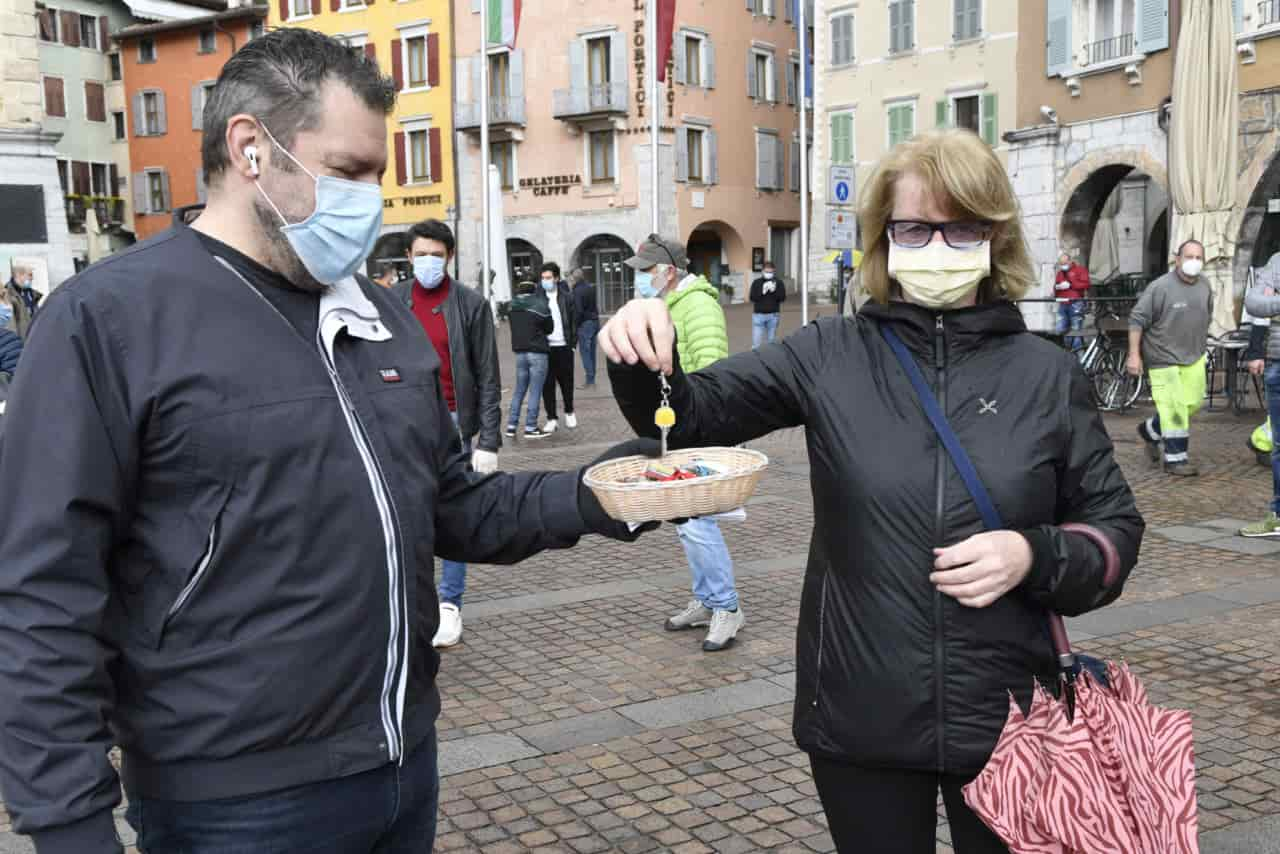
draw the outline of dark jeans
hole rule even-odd
[[[1277,427],[1280,423],[1280,361],[1267,361],[1264,375],[1268,410],[1271,421],[1273,440],[1273,446],[1271,454],[1273,481],[1273,491],[1272,510],[1280,516],[1280,446],[1275,441]]]
[[[955,854],[1007,854],[1008,850],[994,833],[964,803],[961,787],[969,778],[940,775],[936,773],[892,770],[870,770],[810,755],[815,782],[837,850],[843,854],[933,854],[936,847],[936,804],[939,785],[942,790]]]
[[[599,322],[589,320],[582,323],[578,330],[578,350],[583,366],[586,384],[591,385],[595,384],[596,368],[596,341],[599,330]]]
[[[399,765],[392,762],[368,772],[259,795],[202,802],[181,802],[144,798],[130,802],[126,818],[138,834],[137,846],[145,854],[292,854],[304,851],[310,854],[430,854],[434,844],[439,787],[435,730]]]
[[[549,351],[549,367],[546,381],[543,387],[543,404],[549,421],[557,418],[557,405],[556,386],[558,385],[563,395],[565,414],[574,414],[574,349],[569,346],[550,346]]]

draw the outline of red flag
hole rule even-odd
[[[661,82],[666,82],[666,70],[671,58],[673,46],[673,36],[676,0],[657,0],[657,58],[658,66],[656,79]]]

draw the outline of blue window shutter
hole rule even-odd
[[[1068,74],[1072,67],[1072,0],[1047,0],[1047,47],[1046,76],[1060,76]]]

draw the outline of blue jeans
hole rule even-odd
[[[717,522],[712,519],[694,518],[676,528],[691,569],[693,595],[705,606],[713,610],[735,610],[738,606],[732,560]]]
[[[598,321],[589,320],[582,323],[578,330],[578,348],[583,367],[587,385],[594,385],[596,372],[596,340],[599,330],[599,325]]]
[[[1059,335],[1065,335],[1069,331],[1080,331],[1083,326],[1086,304],[1083,300],[1072,300],[1068,302],[1061,302],[1057,304],[1058,316],[1056,326],[1056,330]],[[1072,350],[1083,349],[1084,344],[1082,336],[1070,336],[1065,339],[1066,345]]]
[[[774,342],[776,338],[780,315],[776,313],[752,313],[752,331],[753,349],[759,347],[766,339],[770,343]]]
[[[463,595],[465,591],[466,572],[467,564],[445,560],[442,563],[442,571],[439,589],[439,598],[442,603],[449,603],[461,608]],[[472,442],[470,437],[461,437],[464,453],[470,454]],[[456,412],[451,414],[456,428],[458,424],[458,418]]]
[[[286,854],[303,851],[313,854],[423,854],[432,850],[435,839],[439,785],[435,729],[400,765],[390,762],[370,771],[262,794],[221,800],[181,802],[147,798],[132,798],[125,816],[138,835],[137,845],[144,854]]]
[[[1267,398],[1268,412],[1272,420],[1273,435],[1273,446],[1271,454],[1273,481],[1273,493],[1272,510],[1280,516],[1280,445],[1274,441],[1276,433],[1276,425],[1280,425],[1280,361],[1267,361],[1264,377]]]
[[[515,430],[518,424],[521,410],[527,395],[528,403],[525,425],[526,432],[538,427],[538,416],[542,395],[542,390],[547,378],[549,362],[549,357],[547,353],[516,352],[516,383],[512,398],[511,410],[507,425],[507,430]]]

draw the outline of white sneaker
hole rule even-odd
[[[462,631],[462,620],[459,607],[450,603],[441,603],[439,607],[439,626],[432,642],[434,648],[445,648],[453,646],[460,642]]]
[[[703,650],[708,652],[721,651],[732,645],[737,633],[745,623],[745,616],[741,606],[735,611],[730,611],[718,609],[713,612],[710,629],[702,645]]]
[[[565,423],[568,428],[573,429],[579,425],[575,414],[571,413],[566,413],[565,418]]]
[[[692,599],[683,611],[669,618],[665,624],[665,630],[670,631],[679,631],[691,628],[708,626],[712,617],[712,611],[704,606],[698,599]]]
[[[541,429],[542,434],[550,435],[556,431],[558,424],[556,419],[551,419],[546,422]]]

